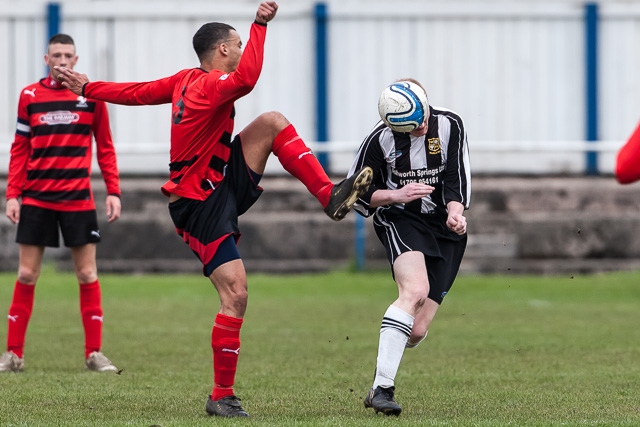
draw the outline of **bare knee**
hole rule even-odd
[[[249,125],[241,132],[243,136],[257,132],[260,136],[266,140],[271,141],[285,128],[290,124],[290,123],[282,113],[275,111],[269,111],[261,114]]]
[[[248,299],[248,294],[246,288],[234,293],[233,305],[234,309],[238,314],[238,317],[244,316],[247,307]]]
[[[75,271],[77,279],[80,284],[85,284],[92,283],[98,280],[97,272],[95,268],[89,267],[76,267]]]
[[[277,111],[269,111],[271,112],[266,112],[257,117],[255,121],[259,121],[261,125],[272,130],[277,133],[283,129],[290,124],[290,123],[283,114]]]
[[[18,275],[17,279],[20,283],[25,284],[34,285],[36,284],[40,274],[40,268],[36,268],[20,265],[18,271]]]
[[[222,284],[215,284],[220,297],[221,307],[221,312],[235,317],[243,317],[246,311],[248,299],[247,283],[245,279],[239,278],[237,279],[229,280]]]
[[[248,294],[246,288],[244,289],[235,289],[228,293],[226,298],[221,298],[221,309],[223,313],[228,312],[235,317],[243,317],[246,311],[248,300]]]
[[[419,293],[421,294],[415,296],[415,302],[414,304],[415,312],[419,312],[424,306],[428,297],[428,293]]]
[[[403,295],[400,297],[413,307],[413,312],[418,313],[424,306],[428,298],[428,288],[420,287],[410,287],[404,289]]]

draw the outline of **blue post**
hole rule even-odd
[[[47,38],[44,45],[46,51],[48,44],[49,39],[60,32],[60,4],[51,2],[47,4]],[[49,67],[45,65],[45,75],[48,75],[49,71]]]
[[[585,27],[586,89],[586,141],[597,141],[599,137],[598,120],[598,34],[599,16],[597,3],[587,3],[585,6]],[[586,175],[598,175],[598,152],[589,150],[586,154]]]
[[[326,3],[316,3],[315,8],[316,38],[316,104],[317,142],[326,142],[328,139],[328,119],[327,115],[328,105],[327,59],[328,55],[327,30],[328,12]],[[328,173],[330,173],[329,157],[328,153],[320,152],[317,156],[321,164]]]
[[[319,143],[328,142],[328,51],[327,31],[328,15],[328,9],[326,3],[316,3],[315,8],[316,38],[316,106],[317,140]],[[365,269],[365,243],[366,231],[364,218],[357,214],[353,213],[356,217],[355,224],[355,240],[356,268],[360,271]],[[329,153],[323,152],[316,154],[319,161],[328,174],[330,173]]]
[[[366,225],[365,218],[355,212],[352,214],[356,216],[355,223],[355,246],[356,268],[359,271],[364,271],[366,262]]]
[[[48,30],[48,34],[47,41],[54,35],[58,34],[60,31],[60,3],[47,3],[47,14]]]

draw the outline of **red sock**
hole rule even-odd
[[[325,208],[328,205],[333,185],[323,168],[315,156],[300,137],[291,123],[276,136],[273,142],[272,149],[273,153],[277,156],[284,169],[304,184],[310,193],[314,195]]]
[[[35,285],[26,285],[16,280],[13,296],[12,303],[9,309],[8,316],[7,346],[7,350],[11,351],[19,357],[23,358],[25,338],[30,317],[32,312],[34,299]]]
[[[212,329],[212,338],[214,381],[214,385],[211,396],[211,400],[219,400],[228,396],[234,395],[233,386],[235,381],[235,377],[239,354],[240,344],[240,330],[243,322],[243,318],[237,318],[221,314],[217,314],[214,325]]]
[[[616,177],[619,182],[625,184],[634,182],[640,179],[640,123],[625,144],[619,151],[616,158],[615,173]]]
[[[80,285],[80,308],[85,335],[85,360],[93,351],[100,351],[102,340],[103,312],[101,302],[101,292],[99,280],[92,283]]]

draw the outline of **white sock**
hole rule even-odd
[[[373,386],[374,389],[379,386],[386,388],[393,386],[396,374],[402,358],[404,350],[413,326],[414,318],[403,310],[391,304],[384,315],[381,326],[376,371]]]

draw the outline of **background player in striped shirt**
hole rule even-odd
[[[267,23],[275,17],[278,5],[271,0],[259,5],[247,45],[243,52],[240,36],[234,28],[224,23],[206,23],[193,36],[193,46],[200,62],[200,67],[180,71],[175,75],[151,82],[130,83],[88,82],[87,76],[65,69],[65,84],[76,93],[119,104],[132,105],[172,104],[170,179],[161,188],[169,198],[169,210],[177,232],[203,263],[203,273],[215,286],[220,298],[220,305],[211,333],[213,356],[214,385],[205,407],[207,414],[226,417],[248,416],[233,391],[240,348],[240,332],[247,304],[247,277],[236,243],[240,237],[238,218],[254,204],[263,190],[258,186],[268,158],[272,152],[288,172],[300,180],[318,200],[330,218],[340,220],[345,216],[360,195],[368,189],[372,172],[366,166],[339,184],[333,184],[316,158],[286,118],[279,112],[268,112],[257,117],[233,138],[235,109],[234,102],[252,91],[262,70]]]
[[[118,219],[121,211],[119,177],[107,110],[105,103],[75,95],[60,84],[59,73],[53,66],[73,68],[78,59],[73,39],[65,34],[57,34],[50,39],[44,60],[51,71],[47,77],[24,88],[19,97],[17,127],[14,141],[11,147],[6,197],[6,215],[14,223],[18,224],[16,241],[19,245],[19,270],[8,315],[7,351],[0,357],[0,371],[21,371],[24,367],[24,345],[28,324],[33,307],[35,286],[40,274],[45,247],[59,247],[59,229],[66,245],[70,249],[80,290],[80,307],[85,336],[85,366],[92,371],[117,371],[116,367],[101,353],[103,317],[100,285],[97,274],[96,257],[96,245],[100,240],[100,233],[90,179],[92,160],[92,137],[95,138],[98,162],[107,188],[106,209],[109,223]]]
[[[373,386],[364,401],[365,406],[388,415],[399,415],[402,409],[394,399],[395,379],[405,347],[415,348],[424,338],[440,304],[454,282],[466,247],[467,237],[466,233],[467,225],[463,212],[468,208],[471,189],[467,139],[462,119],[453,111],[426,105],[428,113],[422,125],[409,133],[394,132],[381,121],[365,139],[358,152],[349,174],[365,166],[373,168],[374,180],[367,193],[358,200],[353,208],[365,217],[372,215],[374,228],[386,251],[399,292],[399,297],[389,306],[382,320],[376,369]],[[415,79],[402,79],[420,85]]]

